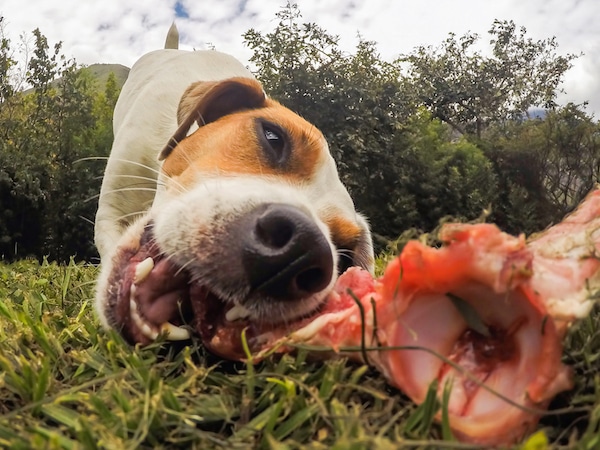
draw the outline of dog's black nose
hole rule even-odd
[[[266,204],[258,207],[245,218],[246,229],[242,245],[242,261],[251,286],[254,292],[267,297],[283,300],[295,300],[304,298],[325,288],[329,283],[333,274],[334,264],[331,248],[326,238],[313,220],[298,208],[283,204]]]

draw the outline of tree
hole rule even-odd
[[[405,187],[415,198],[416,209],[419,214],[418,227],[424,230],[430,230],[436,227],[441,219],[449,216],[456,220],[472,220],[481,216],[484,210],[495,204],[497,197],[497,180],[491,163],[479,148],[464,138],[452,140],[450,128],[437,119],[433,119],[430,113],[422,110],[411,118],[409,125],[411,132],[403,146],[410,150],[412,157],[407,159],[405,169]],[[403,228],[408,228],[411,224],[405,224]]]
[[[557,44],[555,38],[534,41],[526,36],[526,28],[517,28],[514,22],[495,20],[490,31],[491,57],[473,49],[479,40],[479,35],[468,33],[458,39],[453,33],[438,48],[419,46],[412,53],[399,58],[398,63],[406,66],[407,76],[413,87],[414,101],[424,105],[432,112],[433,116],[448,124],[460,134],[471,134],[481,138],[483,133],[491,124],[508,120],[520,120],[527,116],[529,109],[533,107],[550,108],[556,106],[555,101],[563,75],[571,66],[571,61],[578,56],[570,54],[560,56],[556,54]]]
[[[279,22],[273,31],[264,35],[252,29],[244,34],[246,42],[254,52],[251,60],[256,66],[255,73],[269,94],[319,127],[327,139],[344,183],[348,188],[359,210],[367,214],[378,241],[383,244],[411,226],[429,230],[445,215],[473,218],[479,216],[491,200],[495,181],[490,164],[475,146],[464,141],[451,144],[447,128],[424,111],[420,111],[409,93],[413,87],[402,78],[400,67],[382,60],[373,42],[359,40],[354,55],[339,51],[337,37],[328,34],[315,24],[298,24],[301,16],[296,5],[289,4],[277,14]]]
[[[549,112],[539,126],[539,133],[544,136],[542,152],[540,159],[543,165],[544,183],[549,199],[557,210],[557,214],[561,217],[578,205],[586,194],[600,181],[600,126],[577,105],[570,103],[565,106]]]
[[[348,188],[359,209],[370,217],[373,226],[379,234],[394,236],[398,231],[393,217],[401,213],[395,208],[402,208],[402,195],[388,197],[390,186],[395,184],[393,167],[398,166],[398,154],[393,147],[394,136],[402,120],[410,115],[403,100],[398,69],[380,59],[373,43],[360,40],[355,55],[346,54],[339,50],[337,37],[328,34],[314,23],[299,24],[300,13],[296,5],[289,4],[275,15],[280,21],[273,31],[264,35],[252,29],[244,34],[245,41],[254,52],[251,60],[256,66],[255,74],[270,95],[318,126],[327,138],[332,153],[338,165],[341,179]]]
[[[0,111],[0,129],[3,135],[0,152],[0,256],[11,257],[16,254],[28,255],[35,254],[35,250],[41,247],[42,216],[39,211],[46,197],[45,182],[48,178],[47,173],[48,165],[41,149],[32,142],[44,142],[45,130],[32,128],[32,124],[36,121],[43,102],[37,102],[32,96],[25,96],[13,86],[19,75],[17,61],[11,56],[10,41],[2,35],[3,60],[8,62],[4,65],[3,80],[3,99]],[[27,77],[41,82],[41,75],[29,73]],[[43,40],[36,40],[36,45],[43,46]]]
[[[1,83],[3,95],[0,114],[0,256],[10,259],[27,256],[65,261],[73,256],[77,259],[91,259],[96,253],[93,243],[93,226],[88,222],[94,217],[96,206],[95,198],[100,188],[100,178],[104,165],[103,161],[83,161],[88,157],[107,156],[112,138],[111,117],[118,92],[114,77],[107,82],[105,93],[97,93],[89,73],[61,54],[61,44],[56,44],[51,50],[46,39],[39,30],[34,30],[33,51],[24,51],[32,57],[24,61],[25,71],[19,72],[18,62],[11,55],[8,39],[1,39],[0,62],[5,61]],[[14,88],[23,73],[31,89],[24,92]]]
[[[15,64],[15,62],[10,53],[10,41],[5,37],[4,28],[4,18],[0,15],[0,104],[4,107],[9,100],[14,95],[13,87],[10,82],[9,77],[12,69]]]
[[[573,210],[600,179],[600,126],[577,105],[569,104],[548,112],[543,119],[509,122],[489,129],[483,146],[486,154],[492,162],[500,180],[499,199],[493,210],[492,219],[504,229],[514,232],[534,232],[561,220],[569,211]]]

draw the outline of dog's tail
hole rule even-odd
[[[177,28],[175,24],[175,22],[173,22],[167,34],[164,48],[167,49],[178,49],[179,39],[179,33]]]

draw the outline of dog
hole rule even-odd
[[[165,49],[146,54],[134,64],[119,96],[114,113],[114,141],[103,179],[95,225],[95,242],[101,258],[101,271],[97,285],[95,307],[104,327],[117,329],[131,343],[149,344],[161,334],[172,340],[189,339],[190,304],[201,291],[205,301],[220,305],[229,320],[243,319],[270,324],[290,323],[313,314],[322,305],[341,271],[354,264],[372,271],[374,262],[372,240],[367,221],[355,208],[350,196],[341,182],[324,136],[315,126],[267,96],[250,71],[234,57],[215,51],[183,51],[175,48],[172,27]]]

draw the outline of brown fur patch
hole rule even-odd
[[[330,230],[332,239],[337,248],[353,250],[357,247],[361,239],[363,229],[357,224],[339,215],[331,215],[324,220]]]
[[[245,174],[282,177],[293,183],[302,183],[310,180],[326,157],[326,144],[323,136],[317,128],[273,100],[267,99],[264,107],[251,110],[245,110],[224,116],[213,122],[201,127],[177,146],[164,162],[163,170],[168,177],[177,178],[178,184],[190,187],[195,183],[199,176],[210,175]],[[290,157],[284,167],[274,167],[267,158],[258,138],[256,122],[259,118],[275,124],[285,131],[291,148]]]
[[[165,159],[171,152],[186,136],[195,121],[200,127],[213,122],[224,116],[240,111],[264,106],[266,102],[266,96],[259,82],[250,78],[236,77],[220,81],[193,83],[184,93],[180,102],[178,110],[178,128],[166,146],[159,155],[159,160]]]

